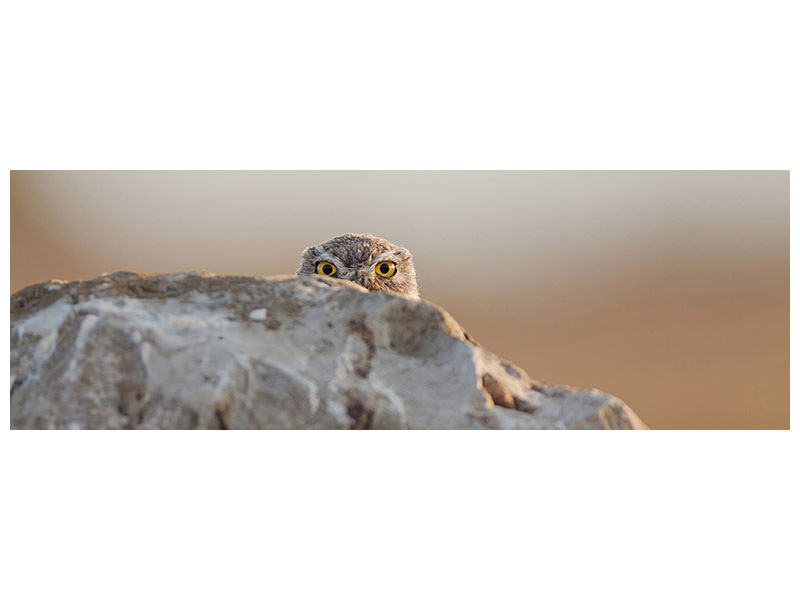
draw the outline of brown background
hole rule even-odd
[[[223,273],[276,274],[295,272],[303,248],[345,232],[370,232],[410,248],[414,254],[423,297],[445,307],[486,347],[523,367],[534,378],[581,387],[596,387],[623,398],[652,428],[787,428],[789,424],[789,176],[787,172],[664,172],[461,172],[415,171],[263,172],[42,172],[11,173],[11,290],[47,279],[82,279],[117,270],[151,271],[206,270]]]

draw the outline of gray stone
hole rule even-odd
[[[315,276],[258,278],[186,273],[150,276],[121,272],[87,281],[69,283],[53,281],[28,287],[11,297],[11,427],[17,429],[404,429],[637,429],[646,427],[621,400],[597,391],[575,390],[534,381],[520,369],[490,353],[469,338],[448,313],[433,304],[365,290],[348,282]]]

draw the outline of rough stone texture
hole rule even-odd
[[[597,391],[545,385],[472,342],[449,314],[432,304],[365,290],[348,282],[315,276],[258,278],[189,273],[150,276],[122,272],[87,281],[69,283],[54,281],[28,287],[11,297],[11,427],[21,429],[55,428],[262,429],[287,428],[318,429],[619,429],[646,428],[621,400]]]

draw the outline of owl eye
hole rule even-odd
[[[323,261],[317,264],[316,268],[316,272],[321,275],[329,276],[333,276],[337,271],[337,269],[332,263]]]
[[[396,273],[397,269],[396,264],[390,261],[384,261],[379,263],[375,266],[375,270],[377,274],[381,276],[386,278],[391,277]]]

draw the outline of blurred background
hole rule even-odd
[[[343,233],[374,233],[413,251],[423,297],[445,308],[488,349],[522,367],[535,379],[585,388],[595,387],[624,399],[651,428],[789,428],[789,173],[784,171],[631,171],[282,171],[240,172],[188,171],[16,171],[11,173],[11,291],[48,279],[85,279],[116,270],[155,272],[206,270],[219,273],[268,275],[295,273],[302,249]]]

